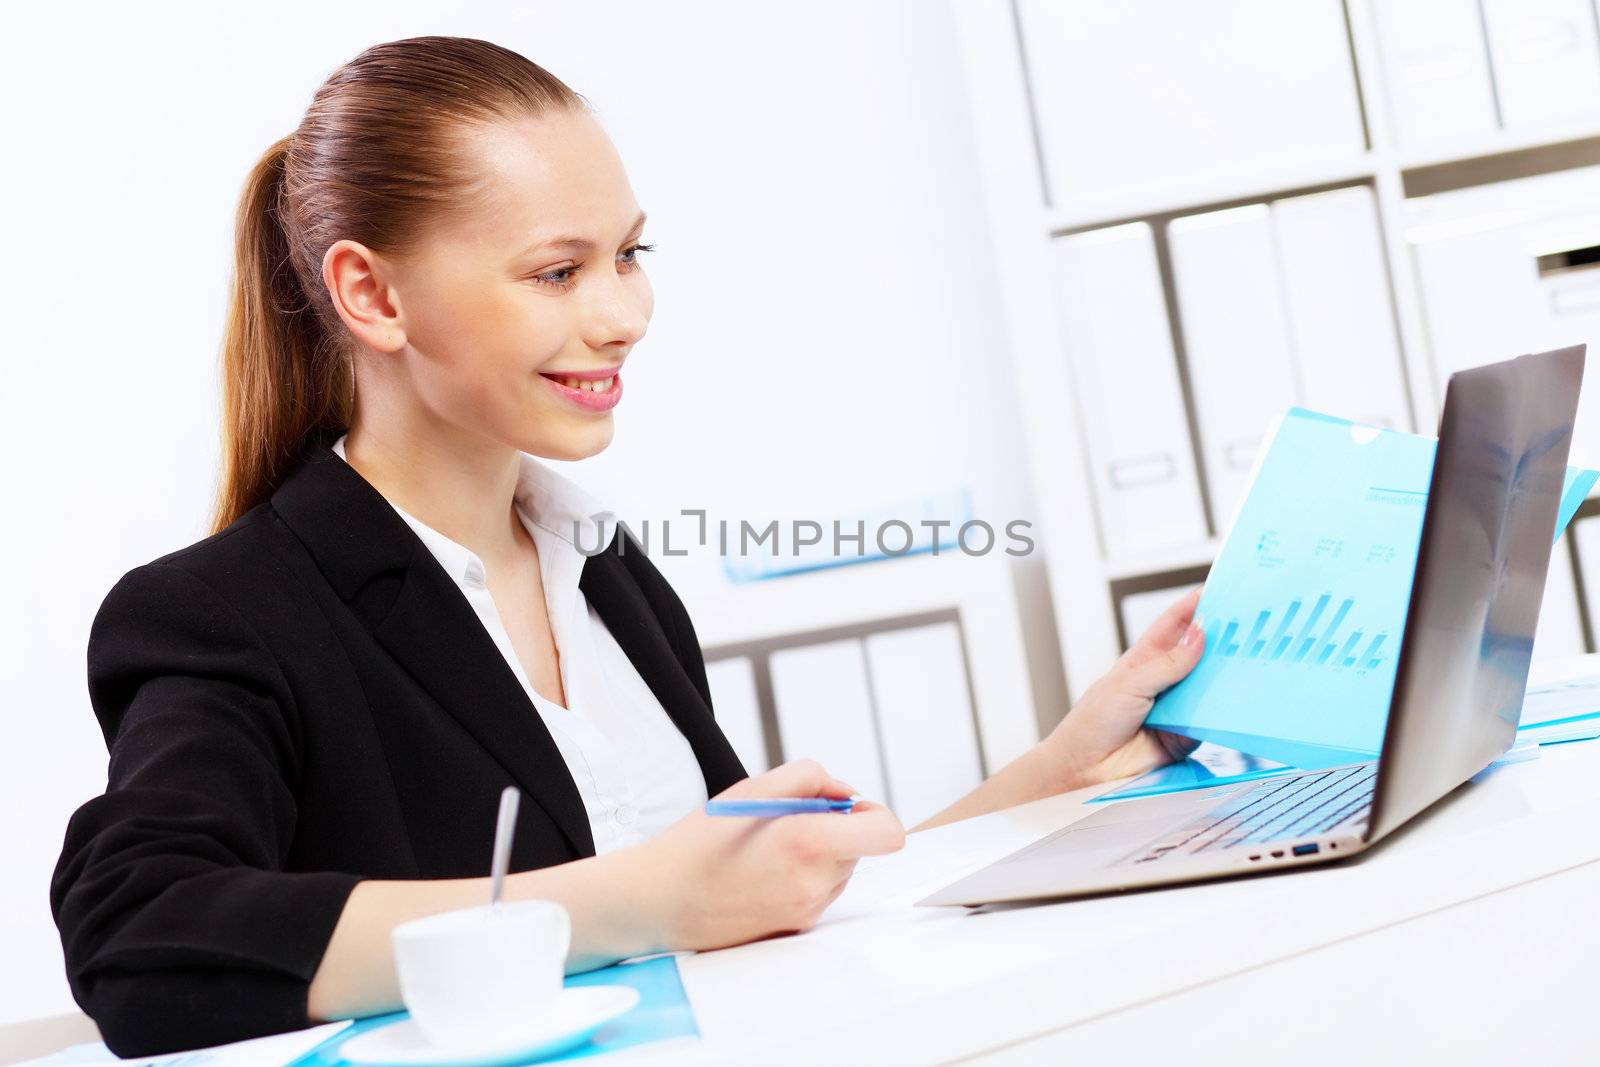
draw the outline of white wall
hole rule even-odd
[[[10,389],[0,390],[0,462],[4,462],[3,558],[9,562],[0,635],[0,947],[0,1022],[71,1009],[45,893],[68,814],[104,786],[104,747],[84,692],[86,630],[103,595],[125,569],[203,537],[217,459],[215,360],[230,266],[232,217],[241,180],[267,144],[294,128],[313,90],[335,66],[374,42],[432,32],[485,37],[521,51],[591,98],[618,142],[660,251],[646,261],[657,292],[657,317],[633,358],[615,445],[576,474],[626,514],[651,517],[703,506],[715,517],[827,516],[966,484],[983,516],[1030,517],[971,142],[945,6],[915,2],[756,4],[431,4],[389,1],[362,5],[66,5],[7,15],[11,52],[0,79],[7,106],[8,161],[0,176],[10,231],[0,284]],[[711,555],[662,561],[687,600],[720,579]]]

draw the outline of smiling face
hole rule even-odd
[[[638,260],[643,218],[615,148],[597,122],[584,111],[559,111],[537,118],[495,123],[467,135],[468,161],[480,183],[465,206],[433,228],[404,256],[388,257],[387,277],[404,346],[376,354],[409,381],[409,391],[432,419],[539,456],[564,460],[585,458],[606,448],[613,435],[612,410],[622,394],[618,370],[646,329],[653,310],[652,289]]]

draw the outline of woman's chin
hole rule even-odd
[[[582,460],[598,454],[608,447],[614,437],[614,420],[608,411],[601,418],[585,420],[585,425],[565,427],[558,433],[542,433],[525,451],[550,459],[566,461]]]

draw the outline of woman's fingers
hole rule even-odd
[[[1200,744],[1198,740],[1155,728],[1149,728],[1148,732],[1173,763],[1187,759]]]
[[[1151,699],[1183,678],[1194,668],[1204,651],[1205,635],[1200,626],[1191,622],[1172,646],[1161,650],[1151,650],[1146,657],[1128,665],[1126,676],[1135,694],[1142,698]]]
[[[1123,659],[1131,666],[1136,666],[1155,656],[1172,649],[1182,641],[1191,624],[1196,621],[1195,612],[1204,587],[1195,587],[1170,605],[1145,631],[1129,650]]]
[[[1170,604],[1147,630],[1145,636],[1163,647],[1176,643],[1192,620],[1203,591],[1203,586],[1196,586]]]
[[[844,891],[848,886],[854,864],[853,860],[850,865],[850,869],[846,870],[831,890],[824,903],[824,910],[834,902]]]
[[[887,807],[869,800],[858,800],[850,813],[813,813],[783,816],[773,822],[779,824],[780,833],[803,835],[809,839],[808,847],[833,858],[852,862],[859,857],[894,852],[904,846],[905,832],[899,820]],[[719,793],[718,797],[730,799],[762,797],[807,797],[824,796],[845,798],[856,794],[854,787],[831,776],[815,760],[801,759],[786,763],[763,774],[741,780]]]
[[[893,853],[904,846],[905,830],[897,817],[886,807],[871,801],[858,801],[850,814],[822,813],[785,817],[786,819],[803,820],[803,832],[819,835],[823,839],[830,854],[839,858],[852,860],[865,856]]]

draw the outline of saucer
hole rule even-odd
[[[589,1039],[601,1025],[637,1005],[641,995],[631,986],[601,985],[564,988],[552,1006],[493,1044],[466,1046],[432,1045],[415,1022],[409,1018],[354,1037],[337,1048],[339,1056],[353,1064],[405,1067],[486,1067],[527,1062],[563,1052]]]

